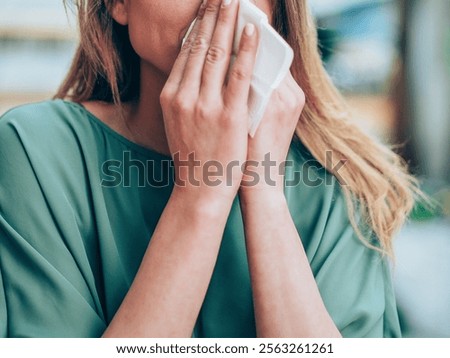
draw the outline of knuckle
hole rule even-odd
[[[278,90],[275,90],[273,95],[274,95],[277,111],[282,114],[284,119],[290,112],[291,110],[291,107],[293,107],[293,101],[288,92],[281,89],[276,89]]]
[[[293,91],[291,92],[293,109],[298,110],[299,108],[301,109],[304,107],[306,100],[305,94],[303,90],[297,85]]]
[[[231,126],[235,128],[238,128],[243,125],[247,125],[242,119],[244,115],[238,115],[236,111],[228,111],[223,117],[223,121],[226,127],[227,126]]]
[[[221,62],[226,59],[227,55],[227,51],[223,48],[219,46],[215,45],[212,45],[209,49],[207,54],[206,61],[213,64]]]
[[[285,91],[279,90],[277,92],[277,96],[282,108],[287,112],[295,112],[304,107],[305,101],[305,95],[303,91],[299,86],[294,90],[290,89]]]
[[[186,95],[178,94],[172,101],[172,106],[174,113],[179,114],[185,114],[191,112],[193,105],[193,101],[188,97]]]
[[[300,106],[300,104],[298,100],[297,101],[297,97],[291,94],[286,100],[285,102],[286,108],[289,112],[293,112],[297,110]]]
[[[189,54],[193,45],[194,41],[195,40],[190,37],[186,39],[186,40],[182,46],[180,52],[180,54]]]
[[[201,119],[213,118],[217,117],[218,113],[218,109],[219,107],[217,103],[214,103],[210,101],[202,101],[197,104],[196,111],[197,117]]]
[[[243,81],[248,80],[250,76],[249,74],[243,67],[239,66],[235,66],[231,71],[230,75],[231,77],[232,78],[239,81]]]
[[[190,47],[190,53],[194,55],[197,54],[204,53],[207,49],[207,42],[204,36],[200,35],[196,37],[196,38],[192,43]]]
[[[204,106],[201,105],[196,108],[196,118],[201,119],[199,120],[204,120],[210,117],[211,115],[211,113],[209,113],[208,108],[205,106]]]
[[[297,93],[297,102],[299,106],[303,108],[305,106],[306,102],[306,96],[304,91],[300,89]]]
[[[162,106],[162,107],[166,107],[169,105],[172,98],[173,97],[169,87],[165,87],[162,91],[160,95],[160,102]]]
[[[294,93],[290,91],[281,95],[283,102],[287,109],[291,109],[297,106],[297,99]]]
[[[232,11],[228,11],[228,8],[222,8],[220,12],[219,16],[217,20],[217,24],[223,24],[225,25],[232,21],[233,21],[233,15],[234,15]]]
[[[214,15],[218,12],[220,5],[217,3],[213,1],[208,1],[205,7],[204,11],[205,15]]]

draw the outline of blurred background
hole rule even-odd
[[[410,164],[412,170],[421,181],[423,188],[436,203],[433,209],[419,202],[408,223],[398,235],[396,242],[396,263],[393,271],[398,304],[404,335],[408,337],[450,337],[450,89],[450,0],[309,0],[318,25],[323,60],[330,75],[348,99],[355,113],[355,118],[363,129],[388,144],[401,144],[398,150]],[[12,107],[25,103],[48,99],[53,95],[69,67],[77,43],[76,26],[73,14],[65,12],[62,0],[0,0],[0,115]]]

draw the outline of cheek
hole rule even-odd
[[[178,41],[176,31],[162,30],[157,23],[152,23],[145,21],[140,22],[134,22],[129,24],[129,34],[131,43],[134,49],[141,59],[141,60],[149,63],[164,72],[170,69],[177,55]]]
[[[168,74],[171,70],[180,49],[183,32],[195,16],[197,9],[190,4],[190,9],[184,9],[181,5],[174,8],[167,6],[169,0],[164,7],[159,7],[145,6],[131,8],[129,14],[129,23],[128,27],[131,44],[141,60],[151,64],[164,73]],[[150,5],[153,2],[145,2]]]

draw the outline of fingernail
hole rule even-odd
[[[232,0],[223,0],[222,4],[224,5],[222,6],[229,6],[231,4]]]
[[[244,30],[246,35],[248,36],[252,36],[254,34],[255,30],[255,28],[254,24],[250,23],[249,23],[245,26],[245,30]]]

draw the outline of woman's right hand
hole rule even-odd
[[[166,133],[176,172],[176,188],[183,190],[194,189],[194,193],[204,193],[208,195],[220,195],[232,199],[236,194],[242,179],[241,165],[246,161],[248,142],[248,95],[258,44],[256,31],[254,25],[247,25],[241,40],[239,53],[226,81],[233,44],[235,26],[238,9],[238,1],[232,0],[228,5],[226,0],[209,0],[200,7],[197,23],[183,46],[161,95],[161,103],[164,117]]]

